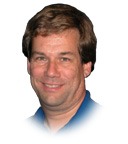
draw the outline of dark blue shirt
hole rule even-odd
[[[97,107],[99,107],[99,103],[98,105],[95,101],[92,100],[90,96],[90,92],[86,90],[86,94],[84,99],[81,105],[76,113],[71,119],[64,127],[59,130],[59,132],[62,132],[68,130],[68,131],[74,129],[74,127],[79,126],[84,120],[84,124],[88,118],[93,114],[94,110],[96,110]],[[31,120],[37,124],[38,124],[38,126],[42,129],[48,130],[47,129],[44,125],[45,115],[41,107],[40,107],[35,114],[35,115],[30,118]]]

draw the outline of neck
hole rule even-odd
[[[44,124],[52,133],[56,133],[58,131],[67,124],[70,120],[76,113],[84,99],[85,95],[85,92],[76,104],[75,104],[71,107],[65,110],[61,111],[57,111],[47,110],[43,108],[43,109],[45,113],[45,120]]]

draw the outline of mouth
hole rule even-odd
[[[57,88],[61,86],[61,85],[49,84],[44,83],[45,86],[49,88]]]

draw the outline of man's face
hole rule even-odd
[[[83,66],[81,63],[80,56],[78,51],[79,33],[76,29],[70,29],[72,30],[67,30],[59,34],[53,34],[49,36],[44,37],[39,35],[33,39],[32,48],[32,54],[30,63],[28,60],[28,71],[30,75],[31,81],[32,86],[40,100],[42,106],[47,107],[57,108],[64,109],[71,107],[76,104],[85,93],[84,70]]]

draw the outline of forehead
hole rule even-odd
[[[38,51],[40,52],[45,50],[50,51],[60,51],[66,49],[70,51],[77,49],[78,51],[79,37],[80,39],[79,31],[76,29],[68,29],[70,30],[65,30],[64,32],[57,34],[52,34],[47,36],[43,36],[39,35],[33,38],[32,47],[32,51]]]

